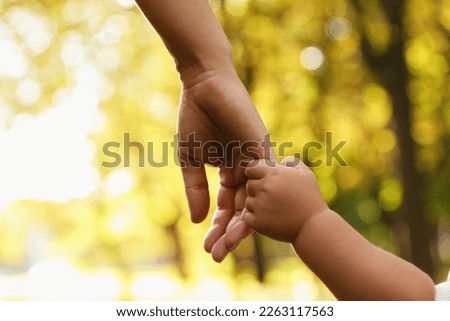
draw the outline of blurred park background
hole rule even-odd
[[[42,1],[0,0],[0,300],[56,299],[162,299],[333,300],[333,296],[294,254],[289,246],[254,235],[245,240],[222,264],[217,264],[203,251],[202,240],[212,218],[196,226],[190,222],[180,170],[173,161],[172,147],[167,167],[138,166],[138,155],[133,155],[130,167],[104,168],[102,161],[110,161],[101,150],[108,141],[123,142],[124,133],[143,145],[153,141],[155,161],[162,160],[163,142],[174,141],[180,84],[173,62],[159,38],[132,0]],[[414,263],[433,277],[436,283],[444,280],[450,268],[450,47],[450,0],[332,0],[213,0],[212,5],[231,42],[239,75],[248,89],[275,142],[292,141],[294,145],[287,154],[298,152],[307,141],[324,141],[327,130],[333,133],[333,141],[348,141],[339,153],[349,165],[320,166],[314,169],[326,201],[371,242]],[[208,169],[213,200],[217,186],[216,170]],[[322,157],[322,150],[311,156]]]

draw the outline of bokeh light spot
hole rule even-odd
[[[10,40],[0,40],[0,76],[9,77],[20,77],[26,73],[28,64],[26,59],[23,53],[21,48],[14,42]]]
[[[123,194],[128,192],[132,187],[134,183],[134,176],[130,171],[122,169],[117,169],[112,172],[107,176],[106,183],[106,190],[110,195],[115,196]]]
[[[389,179],[383,180],[379,194],[379,201],[383,209],[387,211],[394,211],[399,208],[403,200],[403,190],[401,185],[399,181],[390,177]]]
[[[383,153],[387,153],[391,151],[395,148],[396,144],[396,137],[392,130],[386,129],[382,129],[384,130],[378,130],[374,135],[373,139],[374,145],[379,152]]]
[[[130,8],[136,5],[135,0],[116,0],[119,5],[124,8]]]
[[[381,211],[379,206],[375,200],[371,199],[366,199],[364,200],[359,202],[357,206],[357,212],[358,216],[361,220],[367,224],[373,224],[379,221],[381,217]]]
[[[425,119],[421,119],[413,124],[412,134],[414,139],[418,144],[423,145],[429,145],[433,143],[437,139],[439,135],[439,130],[435,123]]]
[[[315,47],[307,47],[301,52],[300,57],[300,62],[303,67],[308,70],[314,71],[320,68],[323,64],[325,60],[324,54],[322,52],[319,48]]]
[[[337,17],[330,20],[327,24],[326,29],[327,33],[332,39],[339,40],[343,40],[347,38],[351,33],[352,29],[352,25],[350,21],[346,18],[344,17]]]
[[[25,80],[20,82],[16,90],[16,97],[19,102],[23,105],[30,106],[36,103],[40,97],[41,95],[41,88],[40,84],[33,80]]]

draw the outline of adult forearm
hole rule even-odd
[[[434,300],[434,285],[432,281],[427,275],[411,264],[392,254],[378,248],[366,240],[338,215],[331,211],[326,211],[309,221],[303,228],[293,245],[298,254],[311,269],[328,287],[339,300]]]
[[[175,61],[177,68],[182,78],[194,79],[198,74],[206,71],[223,70],[229,71],[234,69],[230,45],[228,40],[224,32],[216,18],[209,4],[208,0],[137,0],[136,2],[144,14],[162,38],[165,44]]]

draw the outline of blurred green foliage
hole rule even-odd
[[[15,284],[15,277],[32,283],[33,275],[58,281],[43,272],[42,262],[53,262],[55,270],[94,276],[108,284],[118,284],[112,298],[130,299],[140,298],[331,299],[331,295],[295,256],[288,245],[257,237],[246,239],[225,262],[218,266],[202,249],[202,239],[210,221],[195,226],[189,220],[180,171],[173,161],[173,149],[169,148],[169,166],[139,168],[137,155],[132,155],[130,168],[108,168],[100,165],[106,160],[102,147],[109,141],[123,142],[123,133],[130,133],[131,140],[145,144],[153,141],[156,155],[161,155],[163,142],[172,142],[176,131],[176,116],[180,85],[172,60],[158,36],[133,3],[127,0],[53,1],[30,1],[0,0],[0,137],[1,159],[23,154],[25,159],[1,163],[3,173],[14,172],[0,184],[4,196],[0,205],[0,284]],[[349,166],[320,166],[314,169],[326,201],[371,242],[412,261],[411,231],[400,211],[405,201],[404,171],[400,161],[399,121],[406,123],[413,149],[412,165],[420,183],[429,254],[434,266],[433,279],[441,282],[450,267],[450,171],[449,152],[450,130],[450,88],[449,65],[450,1],[409,0],[393,2],[402,4],[401,24],[392,23],[383,1],[241,0],[213,0],[212,5],[231,42],[239,75],[248,89],[275,142],[292,141],[294,145],[287,154],[292,155],[309,141],[325,141],[325,132],[332,132],[334,141],[348,141],[340,153]],[[401,37],[402,45],[401,60],[408,74],[402,91],[407,92],[409,119],[396,118],[392,89],[379,75],[373,61],[387,53]],[[47,136],[33,136],[41,130],[33,127],[53,111],[60,110]],[[84,154],[90,167],[68,177],[73,168],[69,166],[76,153]],[[1,294],[3,298],[41,297],[15,289]],[[215,194],[218,183],[215,170],[209,169],[211,195]],[[401,72],[403,65],[384,60],[392,73]],[[60,170],[48,165],[50,155],[58,155]],[[20,130],[20,124],[31,127],[23,129],[24,141],[11,134]],[[47,260],[60,257],[77,268],[73,271],[59,261]],[[75,192],[72,187],[90,180],[92,184]],[[63,139],[68,134],[84,148]],[[33,177],[30,173],[41,171],[46,175]],[[19,149],[25,154],[11,153],[11,148]],[[87,289],[79,296],[90,298]],[[76,95],[87,95],[85,99],[77,100]],[[58,107],[71,101],[65,110]],[[110,298],[100,293],[97,298]]]

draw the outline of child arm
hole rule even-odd
[[[296,252],[304,262],[327,286],[339,300],[434,300],[434,284],[430,277],[410,263],[394,255],[375,246],[369,242],[356,231],[341,217],[330,209],[311,218],[303,227],[301,232],[292,244]]]
[[[434,283],[426,274],[416,267],[400,258],[371,244],[336,213],[329,209],[322,197],[316,180],[312,172],[304,164],[297,160],[295,167],[289,167],[260,160],[250,164],[246,171],[248,177],[246,206],[248,211],[244,218],[245,222],[256,231],[277,240],[290,242],[298,255],[304,262],[324,283],[339,300],[434,300]]]

